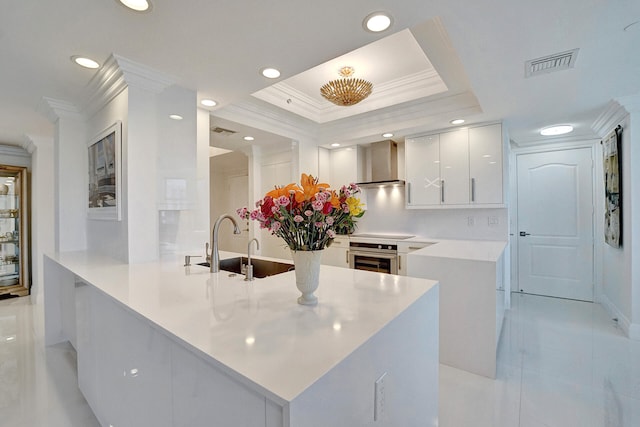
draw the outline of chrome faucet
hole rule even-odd
[[[253,273],[253,267],[251,263],[251,246],[252,242],[256,241],[256,250],[260,250],[260,245],[258,239],[254,238],[249,241],[247,248],[247,264],[245,272],[245,281],[250,281],[254,280]]]
[[[210,267],[210,273],[219,272],[219,261],[218,239],[220,223],[226,218],[230,220],[234,226],[234,234],[240,234],[241,232],[236,221],[233,217],[228,214],[222,214],[216,221],[213,228],[212,233],[212,249]]]

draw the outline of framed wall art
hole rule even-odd
[[[117,121],[92,139],[88,145],[88,219],[121,221],[121,121]]]
[[[619,126],[602,141],[603,149],[603,167],[605,198],[604,233],[605,242],[612,247],[618,248],[622,246],[622,189],[621,166],[621,150],[622,128],[623,127]]]

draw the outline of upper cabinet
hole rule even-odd
[[[503,204],[503,164],[502,133],[501,124],[492,125],[470,128],[468,132],[469,136],[469,170],[471,181],[471,203],[478,204]]]
[[[459,129],[449,132],[406,139],[405,147],[406,169],[406,204],[408,208],[477,207],[503,205],[503,193],[502,132],[500,123],[483,126]]]

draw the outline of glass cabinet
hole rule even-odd
[[[29,240],[28,227],[29,220],[27,185],[27,169],[23,167],[0,165],[0,298],[10,296],[23,296],[29,294],[30,284]]]

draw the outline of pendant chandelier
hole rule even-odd
[[[353,67],[346,66],[339,69],[339,75],[343,78],[330,81],[319,89],[322,96],[331,102],[339,106],[349,106],[354,105],[365,99],[371,94],[373,86],[371,82],[361,79],[351,78],[355,71]]]

